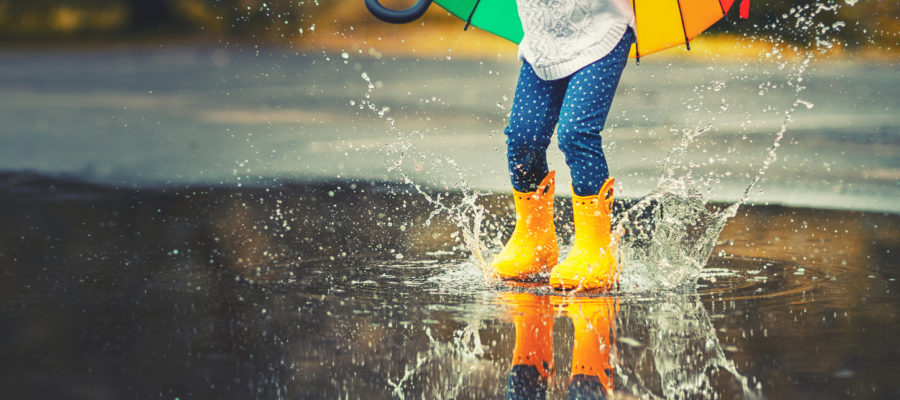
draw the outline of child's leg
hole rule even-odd
[[[575,73],[570,80],[562,107],[557,131],[559,145],[565,156],[572,175],[573,197],[573,216],[575,231],[572,248],[565,260],[551,270],[550,285],[557,289],[568,290],[612,289],[617,275],[616,252],[611,240],[612,182],[602,149],[600,132],[604,126],[619,79],[626,62],[629,48],[634,38],[630,28],[618,45],[605,57]]]
[[[508,162],[516,208],[516,227],[503,249],[491,260],[491,269],[496,276],[505,279],[526,279],[551,268],[558,263],[558,246],[553,219],[553,199],[555,184],[554,174],[548,170],[546,152],[557,120],[559,108],[565,93],[565,81],[545,81],[538,78],[528,63],[523,63],[507,128]]]
[[[620,42],[608,55],[575,73],[569,81],[565,97],[560,111],[558,133],[559,145],[564,154],[572,175],[572,184],[575,194],[579,196],[597,195],[600,188],[610,175],[602,148],[601,134],[621,75],[627,61],[627,55],[635,36],[629,28]]]
[[[539,79],[528,62],[523,62],[518,81],[508,125],[506,129],[508,166],[513,188],[520,192],[533,192],[548,172],[546,150],[550,143],[552,134],[558,120],[559,111],[565,95],[567,79],[552,81],[546,81]]]

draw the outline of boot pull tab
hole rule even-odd
[[[555,170],[550,170],[540,184],[535,192],[535,196],[541,196],[548,192],[550,192],[555,182]]]

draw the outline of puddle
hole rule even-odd
[[[152,397],[279,398],[503,398],[516,336],[515,317],[527,312],[553,321],[553,357],[556,368],[547,390],[551,398],[565,397],[579,318],[599,309],[612,316],[608,336],[615,392],[625,398],[791,398],[893,397],[900,393],[892,369],[899,354],[891,335],[900,328],[896,252],[900,250],[900,217],[893,214],[746,205],[727,223],[694,287],[644,290],[625,287],[610,295],[561,296],[543,286],[522,287],[484,280],[456,225],[446,214],[431,215],[435,208],[410,186],[372,182],[285,182],[266,187],[200,187],[119,189],[36,175],[10,174],[0,176],[1,259],[5,278],[0,281],[5,346],[0,383],[6,398]],[[490,215],[506,215],[507,198],[485,194],[476,201]],[[513,222],[502,218],[484,223],[483,238],[502,237]],[[452,205],[464,201],[461,193],[422,189]],[[540,307],[518,306],[509,297],[539,298]],[[570,228],[560,225],[561,243],[568,243]],[[570,212],[560,198],[560,222]]]

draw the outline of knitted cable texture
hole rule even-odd
[[[568,76],[608,54],[618,43],[624,34],[628,26],[633,24],[633,12],[628,1],[622,0],[517,0],[518,11],[525,34],[519,46],[518,59],[527,61],[542,80],[555,80]]]

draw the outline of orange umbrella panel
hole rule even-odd
[[[683,44],[689,49],[689,42],[719,20],[725,16],[735,0],[632,0],[632,5],[634,9],[637,41],[630,55],[637,58]]]

